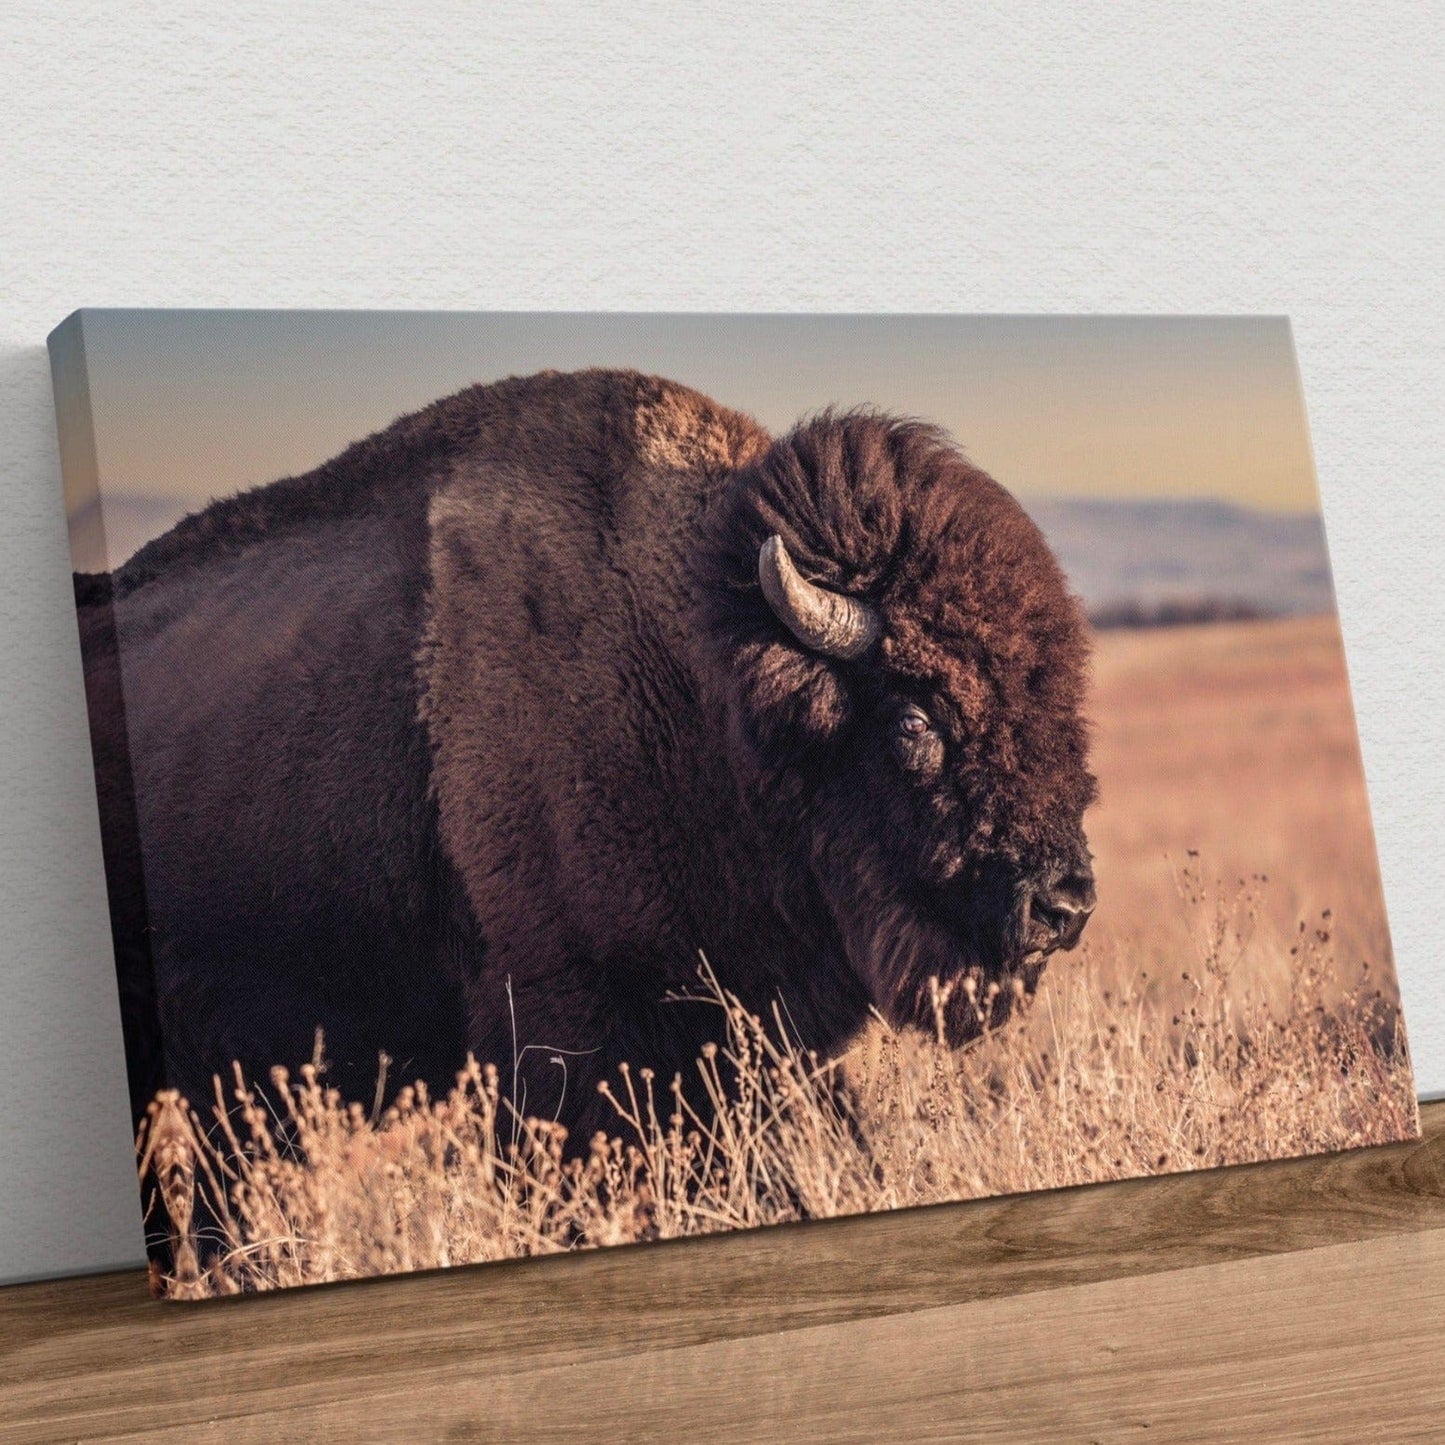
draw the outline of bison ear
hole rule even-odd
[[[743,735],[765,755],[779,761],[792,758],[799,747],[824,743],[846,723],[850,710],[849,697],[841,677],[821,659],[778,642],[757,643],[743,651],[733,682],[735,720],[742,724]]]
[[[882,633],[882,618],[877,608],[859,599],[832,590],[801,577],[779,534],[773,534],[761,546],[758,558],[758,578],[765,597],[776,616],[805,647],[821,656],[852,661],[868,654]]]

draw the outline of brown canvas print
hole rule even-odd
[[[1416,1137],[1416,1105],[1289,324],[1282,319],[322,313],[83,311],[50,342],[140,1185],[156,1292],[191,1298],[730,1230],[1340,1149]]]

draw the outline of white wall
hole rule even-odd
[[[1445,594],[1435,562],[1445,545],[1439,440],[1442,411],[1442,29],[1435,6],[1307,4],[1181,7],[1163,0],[1122,8],[1035,4],[967,15],[963,7],[798,3],[768,7],[505,4],[374,7],[194,4],[189,18],[26,0],[0,18],[6,56],[0,114],[0,1053],[0,1279],[134,1263],[141,1247],[43,336],[76,305],[170,305],[1288,312],[1295,322],[1421,1090],[1445,1092],[1445,970],[1436,960],[1445,812],[1439,745],[1445,708]]]

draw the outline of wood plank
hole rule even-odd
[[[406,1377],[352,1405],[307,1402],[289,1390],[260,1407],[144,1435],[146,1439],[205,1441],[474,1439],[540,1442],[586,1439],[771,1441],[796,1435],[816,1442],[998,1440],[1329,1440],[1439,1438],[1445,1411],[1445,1378],[1434,1366],[1445,1338],[1445,1229],[1416,1234],[726,1341],[551,1363],[500,1374],[411,1357]]]
[[[1247,1342],[1255,1329],[1252,1275],[1216,1285],[1209,1273],[1267,1256],[1445,1230],[1445,1105],[1426,1106],[1420,1143],[1262,1165],[507,1265],[195,1305],[152,1303],[137,1272],[0,1289],[0,1439],[113,1438],[219,1421],[230,1431],[278,1429],[281,1410],[354,1439],[361,1427],[409,1410],[413,1434],[478,1419],[483,1395],[521,1424],[530,1402],[588,1380],[609,1427],[627,1406],[601,1384],[631,1379],[633,1390],[673,1389],[672,1363],[776,1358],[743,1392],[754,1402],[804,1387],[779,1371],[832,1381],[822,1359],[792,1353],[794,1344],[852,1358],[863,1383],[885,1359],[895,1359],[899,1382],[928,1389],[942,1419],[956,1419],[952,1385],[932,1376],[910,1321],[931,1320],[970,1358],[987,1356],[985,1320],[1052,1319],[1061,1344],[1071,1336],[1066,1315],[1052,1315],[1058,1292],[1103,1287],[1115,1293],[1080,1305],[1113,1322],[1109,1301],[1157,1300],[1157,1327],[1178,1333],[1169,1295],[1140,1294],[1142,1277],[1188,1270],[1201,1309],[1236,1287],[1252,1304],[1234,1323]],[[1420,1278],[1395,1280],[1406,1291],[1394,1330],[1429,1330],[1442,1312],[1422,1301],[1445,1277],[1426,1253]],[[1076,1358],[1052,1388],[1065,1390],[1107,1363],[1103,1355]],[[1221,1369],[1231,1364],[1228,1341],[1217,1330],[1199,1343]],[[1265,1276],[1305,1301],[1312,1275]],[[1395,1267],[1396,1255],[1357,1247],[1357,1258]],[[1373,1290],[1373,1267],[1361,1262],[1352,1292]],[[1374,1346],[1362,1338],[1349,1358],[1375,1362]],[[1342,1255],[1331,1267],[1338,1286],[1352,1268]],[[1335,1349],[1352,1349],[1341,1323],[1333,1336]],[[999,1380],[1012,1399],[1024,1386]]]

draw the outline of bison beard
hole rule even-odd
[[[348,1097],[370,1099],[381,1050],[395,1060],[390,1079],[446,1088],[468,1049],[494,1064],[526,1112],[562,1120],[576,1149],[615,1119],[596,1087],[623,1062],[694,1080],[699,1050],[723,1028],[718,1009],[667,1000],[694,987],[699,953],[748,1009],[765,1017],[780,999],[801,1043],[826,1054],[843,1046],[876,1007],[893,1022],[968,1040],[1034,990],[1049,953],[1073,945],[1094,902],[1081,818],[1093,795],[1082,719],[1087,629],[1043,538],[1010,496],[931,428],[865,412],[819,416],[776,442],[750,420],[679,386],[632,372],[527,377],[468,390],[402,420],[313,472],[210,506],[103,578],[77,581],[136,1114],[163,1083],[201,1101],[234,1058],[256,1079],[306,1060],[322,1028],[333,1082]],[[125,679],[124,716],[114,700],[117,654]]]

